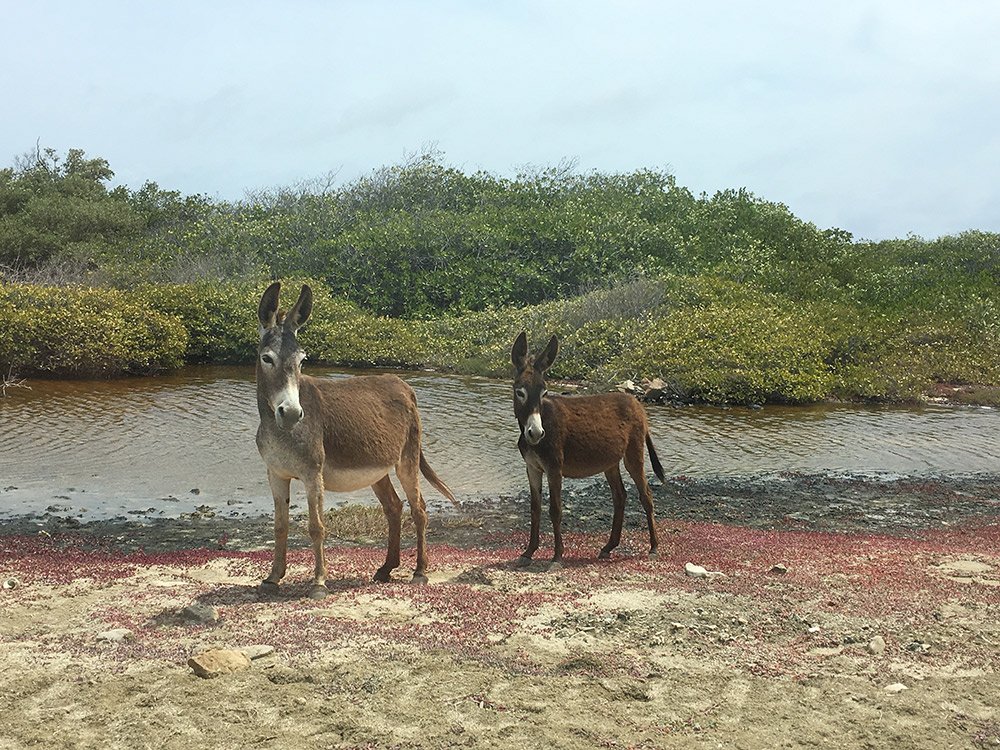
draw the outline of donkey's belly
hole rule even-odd
[[[388,474],[392,466],[380,467],[338,468],[325,467],[323,477],[325,490],[336,492],[345,492],[357,490],[370,486]]]
[[[604,473],[620,462],[612,459],[607,459],[588,463],[575,463],[565,462],[563,466],[563,476],[571,478],[582,478]]]

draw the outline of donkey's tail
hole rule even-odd
[[[665,481],[665,476],[663,468],[659,460],[653,443],[650,435],[647,431],[645,441],[651,464],[656,475],[661,481]]]
[[[430,466],[421,449],[420,456],[420,470],[423,475],[441,494],[452,502],[456,507],[460,505],[450,488],[440,479],[434,470]]]

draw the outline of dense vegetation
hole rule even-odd
[[[556,374],[603,383],[627,377],[661,376],[681,398],[719,402],[806,401],[825,398],[912,399],[938,381],[1000,385],[1000,235],[974,231],[944,238],[859,242],[842,230],[822,230],[793,216],[787,208],[738,189],[697,197],[664,172],[645,170],[627,174],[578,173],[567,165],[508,178],[450,168],[431,152],[339,187],[330,181],[264,192],[233,203],[169,192],[149,182],[137,190],[107,187],[113,174],[106,160],[45,150],[22,157],[0,175],[0,309],[7,324],[0,333],[0,366],[22,373],[101,374],[148,371],[188,362],[246,362],[254,353],[256,300],[267,278],[310,279],[319,295],[314,321],[302,332],[312,361],[355,364],[427,365],[468,372],[507,373],[510,340],[524,327],[538,344],[552,331],[565,340]]]

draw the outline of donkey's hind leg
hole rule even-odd
[[[419,475],[419,457],[420,453],[419,432],[416,439],[411,439],[409,447],[415,448],[405,450],[396,468],[396,473],[407,499],[415,528],[417,547],[417,559],[412,578],[412,583],[427,583],[426,527],[428,519],[425,502],[420,488]]]
[[[619,466],[617,465],[605,472],[611,491],[613,502],[613,514],[611,534],[608,542],[600,551],[599,558],[604,559],[609,558],[612,552],[620,543],[626,499],[626,491],[623,483]]]
[[[654,516],[654,508],[652,492],[645,475],[645,460],[643,439],[636,439],[628,447],[623,460],[627,471],[635,483],[646,517],[649,531],[650,543],[649,558],[657,557],[658,539]]]
[[[387,554],[385,562],[374,575],[373,580],[383,582],[389,582],[391,571],[398,567],[400,563],[400,547],[402,502],[395,491],[388,474],[371,486],[381,504],[387,520],[388,528],[388,535]]]

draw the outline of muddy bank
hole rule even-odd
[[[653,482],[658,521],[679,520],[719,523],[761,529],[791,529],[857,533],[868,532],[905,536],[973,521],[1000,518],[1000,474],[982,474],[960,477],[841,477],[788,473],[754,477],[699,478],[671,477],[665,483]],[[72,535],[75,539],[126,550],[166,551],[206,547],[210,549],[253,549],[267,546],[272,536],[272,516],[221,517],[208,510],[185,514],[177,518],[124,519],[84,522],[57,509],[36,514],[3,519],[0,535],[27,534]],[[524,493],[485,498],[458,508],[436,509],[430,516],[429,540],[434,544],[494,547],[527,530],[529,497]],[[603,479],[564,488],[564,526],[567,532],[600,532],[611,528],[611,504],[607,486]],[[639,532],[646,524],[633,487],[629,487],[629,500],[626,510],[626,533]],[[360,541],[354,536],[339,536],[336,524],[331,526],[331,543]],[[293,534],[292,544],[306,545],[305,536]],[[543,510],[543,533],[551,530]]]

